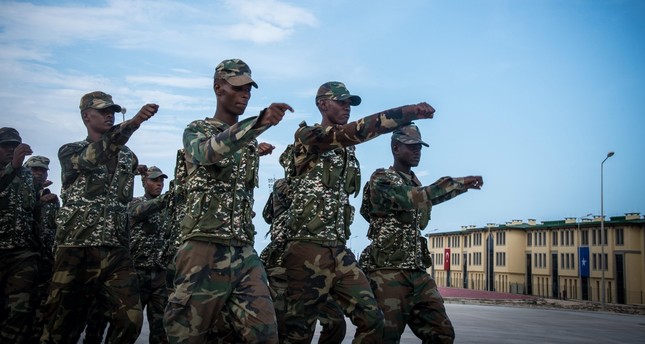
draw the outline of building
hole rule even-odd
[[[628,213],[623,216],[612,217],[604,221],[605,234],[601,233],[601,217],[566,218],[562,220],[538,222],[532,218],[527,221],[513,220],[502,225],[489,223],[485,227],[463,226],[459,231],[427,234],[429,250],[433,257],[434,266],[428,270],[435,278],[439,286],[484,290],[531,295],[548,298],[565,298],[602,302],[602,287],[604,283],[606,303],[633,304],[644,304],[645,280],[645,217],[637,213]]]

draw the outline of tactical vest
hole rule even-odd
[[[186,214],[181,223],[182,236],[184,240],[193,238],[199,240],[222,242],[237,246],[244,244],[253,244],[256,232],[252,222],[253,212],[253,190],[258,184],[258,178],[259,156],[257,150],[257,140],[253,139],[248,145],[213,164],[207,165],[193,165],[187,162],[189,175],[186,185],[188,196]],[[203,121],[196,121],[200,131],[210,138],[224,130]]]
[[[59,246],[120,246],[129,247],[129,232],[127,228],[127,206],[133,196],[134,171],[135,157],[133,152],[124,145],[118,153],[115,172],[110,176],[107,165],[103,163],[88,171],[80,171],[74,181],[62,190],[61,195],[64,204],[59,210],[56,221],[57,225],[56,241]],[[90,144],[87,140],[72,144],[77,155]]]
[[[363,198],[361,208],[361,213],[370,224],[367,237],[372,241],[361,255],[360,264],[363,269],[367,271],[384,268],[409,269],[424,269],[433,265],[427,245],[427,240],[419,233],[427,226],[429,219],[429,210],[409,209],[392,210],[396,207],[387,206],[381,208],[377,206],[391,201],[386,198],[376,200],[380,204],[374,205],[372,201],[372,192],[369,181],[363,189]],[[387,176],[392,185],[401,185],[416,186],[413,181],[389,169],[379,169],[373,175]]]
[[[35,248],[34,236],[34,209],[36,206],[36,194],[31,173],[28,168],[20,167],[8,186],[4,190],[0,191],[0,249]]]
[[[129,211],[132,214],[137,212],[137,207],[147,207],[148,216],[141,218],[135,224],[133,217],[129,220],[131,240],[130,245],[131,256],[136,268],[150,268],[157,267],[166,268],[165,263],[161,261],[163,252],[166,248],[166,241],[164,237],[163,218],[165,207],[165,196],[160,195],[156,198],[147,199],[145,196],[135,198],[130,202]],[[152,207],[158,209],[154,212]]]
[[[349,202],[349,194],[357,195],[360,189],[360,167],[355,155],[355,146],[344,147],[319,154],[313,167],[299,175],[291,177],[292,193],[292,204],[289,210],[288,226],[291,240],[301,240],[333,245],[344,244],[350,235],[350,226],[353,221],[354,213],[354,208]]]

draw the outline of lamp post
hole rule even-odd
[[[604,187],[603,183],[604,183],[603,169],[605,161],[614,155],[614,151],[610,151],[605,158],[601,163],[601,239],[601,255],[600,259],[601,275],[601,309],[605,311],[606,305],[606,300],[605,277],[605,267],[607,263],[605,257],[605,252],[604,248],[606,235],[604,227]]]

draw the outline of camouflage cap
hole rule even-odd
[[[16,145],[22,143],[22,140],[17,130],[13,128],[9,127],[4,127],[0,128],[0,143],[15,143]]]
[[[123,108],[119,105],[114,103],[111,95],[105,93],[100,91],[95,91],[86,94],[82,97],[80,103],[79,107],[81,112],[85,110],[90,108],[97,109],[103,109],[111,107],[115,107],[115,112],[121,112]]]
[[[24,167],[30,168],[37,167],[43,168],[49,170],[49,167],[50,159],[46,157],[42,156],[32,156],[24,163]]]
[[[337,101],[342,100],[350,99],[350,103],[352,106],[356,106],[360,104],[362,99],[359,96],[350,94],[349,90],[346,87],[342,82],[331,81],[323,84],[319,87],[316,97],[316,102],[320,99],[329,99]]]
[[[429,148],[429,144],[421,140],[421,135],[418,127],[412,123],[411,123],[398,128],[392,133],[392,140],[395,140],[405,144],[421,144]]]
[[[251,69],[245,62],[239,59],[227,59],[218,64],[215,71],[214,79],[222,79],[234,86],[242,86],[248,84],[252,84],[255,88],[259,88],[257,84],[251,77]]]
[[[148,167],[145,175],[144,178],[149,179],[154,179],[159,177],[168,178],[168,176],[161,171],[159,167],[153,166],[149,166],[151,167]]]

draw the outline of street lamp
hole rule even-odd
[[[604,187],[603,183],[604,183],[603,169],[605,161],[614,155],[613,151],[608,152],[606,157],[601,163],[601,239],[601,255],[600,259],[601,271],[601,306],[602,310],[605,310],[606,304],[605,274],[605,267],[606,263],[604,246],[606,242],[605,241],[606,235],[604,227]]]

